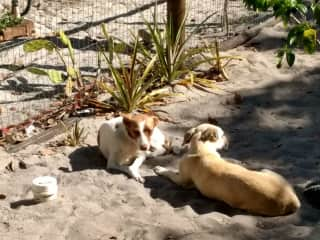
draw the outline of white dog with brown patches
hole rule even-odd
[[[207,197],[219,200],[224,202],[235,208],[246,210],[252,213],[270,216],[276,216],[289,214],[295,212],[300,206],[300,202],[293,189],[287,181],[281,176],[274,172],[268,170],[258,171],[249,170],[239,165],[223,160],[217,150],[223,148],[227,142],[223,130],[219,127],[209,124],[202,124],[197,127],[190,129],[185,135],[184,143],[190,143],[187,154],[179,161],[179,172],[171,171],[159,166],[154,169],[157,174],[168,178],[177,184],[185,187],[194,186],[204,195]]]
[[[140,182],[144,181],[139,172],[139,168],[147,157],[158,156],[166,153],[166,139],[164,135],[157,126],[159,121],[157,117],[144,114],[123,114],[122,116],[111,119],[102,124],[98,132],[98,146],[103,155],[107,160],[107,169],[115,169],[126,173],[135,179]]]

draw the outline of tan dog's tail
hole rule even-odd
[[[294,212],[300,208],[301,207],[301,203],[297,196],[295,195],[294,194],[294,199],[291,205],[290,203],[287,209],[289,211]]]
[[[301,206],[301,203],[294,191],[290,186],[289,192],[290,191],[288,204],[286,205],[285,210],[285,214],[289,214],[293,213],[298,210]]]
[[[284,177],[279,174],[273,171],[266,169],[264,169],[260,171],[264,174],[267,174],[276,178],[280,181],[283,186],[285,186],[284,190],[283,190],[286,194],[286,199],[284,203],[285,205],[283,214],[290,214],[296,211],[301,207],[301,203],[294,190],[290,185]]]

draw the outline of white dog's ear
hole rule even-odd
[[[132,120],[132,116],[129,114],[124,114],[120,115],[123,117],[123,123],[127,128],[128,129],[132,126],[133,122]]]
[[[184,145],[190,143],[191,140],[193,136],[197,131],[196,132],[196,128],[192,128],[185,133],[182,145]]]
[[[126,113],[121,113],[120,116],[123,117],[124,122],[125,121],[129,121],[133,118],[132,117],[130,114]]]

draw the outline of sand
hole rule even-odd
[[[7,240],[37,239],[99,240],[116,239],[120,240],[143,239],[157,240],[172,239],[216,239],[232,240],[263,239],[319,239],[320,234],[319,217],[320,211],[309,205],[302,195],[303,186],[312,179],[317,178],[319,174],[320,150],[318,146],[320,135],[319,114],[320,95],[319,68],[320,54],[306,55],[302,53],[298,55],[296,64],[290,69],[285,66],[281,69],[276,69],[275,51],[283,41],[284,32],[281,24],[271,28],[266,28],[255,38],[246,45],[228,52],[243,56],[245,60],[232,64],[228,69],[230,81],[218,83],[219,88],[212,94],[197,90],[187,91],[181,87],[176,89],[185,92],[185,101],[158,108],[168,112],[169,116],[178,123],[161,122],[160,127],[167,135],[171,136],[177,146],[181,143],[183,134],[188,128],[207,121],[208,117],[214,118],[230,138],[229,150],[221,152],[222,155],[252,169],[269,168],[285,176],[295,188],[302,203],[301,209],[292,215],[272,218],[251,215],[231,208],[220,202],[205,198],[195,190],[185,190],[154,174],[151,167],[158,165],[176,168],[179,156],[170,155],[147,160],[141,170],[146,181],[142,185],[122,174],[110,173],[104,169],[106,164],[96,147],[96,133],[104,118],[87,118],[80,121],[89,134],[85,142],[88,146],[80,147],[48,147],[50,142],[31,146],[10,156],[1,149],[1,161],[10,157],[17,161],[25,161],[25,168],[18,168],[13,172],[1,170],[0,193],[7,197],[0,201],[0,239]],[[45,174],[57,176],[59,188],[58,200],[34,205],[30,185],[33,178]],[[243,97],[241,104],[235,104],[233,100],[235,91]]]

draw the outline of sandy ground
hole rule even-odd
[[[246,46],[240,47],[229,52],[245,57],[245,60],[234,64],[228,68],[231,80],[217,85],[221,89],[212,94],[196,90],[186,92],[186,101],[162,107],[178,124],[161,122],[160,127],[178,146],[186,129],[201,123],[207,122],[208,116],[213,117],[229,136],[230,140],[229,150],[221,153],[227,158],[234,159],[248,167],[256,169],[268,168],[283,174],[295,188],[302,202],[302,207],[297,213],[287,216],[270,218],[252,215],[230,208],[222,203],[202,197],[196,190],[185,190],[154,174],[151,168],[158,164],[174,168],[177,164],[178,156],[164,156],[158,159],[150,159],[143,164],[142,173],[145,178],[145,184],[138,183],[122,174],[109,173],[105,169],[105,162],[96,148],[96,135],[103,118],[88,118],[81,121],[89,133],[86,143],[90,146],[73,148],[69,147],[49,148],[46,142],[38,146],[33,145],[18,153],[9,155],[1,151],[2,159],[11,157],[17,161],[22,160],[27,164],[27,168],[11,172],[4,170],[0,172],[0,193],[7,197],[0,201],[0,240],[40,239],[97,240],[116,239],[120,240],[143,239],[157,240],[172,239],[222,239],[226,240],[269,239],[289,240],[294,239],[320,239],[319,215],[320,211],[311,207],[305,200],[301,193],[304,185],[311,179],[319,177],[320,149],[318,145],[320,137],[320,114],[318,110],[320,102],[319,64],[320,54],[310,56],[302,54],[298,55],[296,65],[290,69],[285,67],[279,70],[275,66],[275,49],[280,46],[284,33],[280,24],[272,28],[266,28]],[[29,189],[32,179],[45,173],[58,177],[59,195],[57,200],[40,204],[34,204]],[[238,92],[243,98],[243,103],[236,105],[233,101],[233,92]]]

